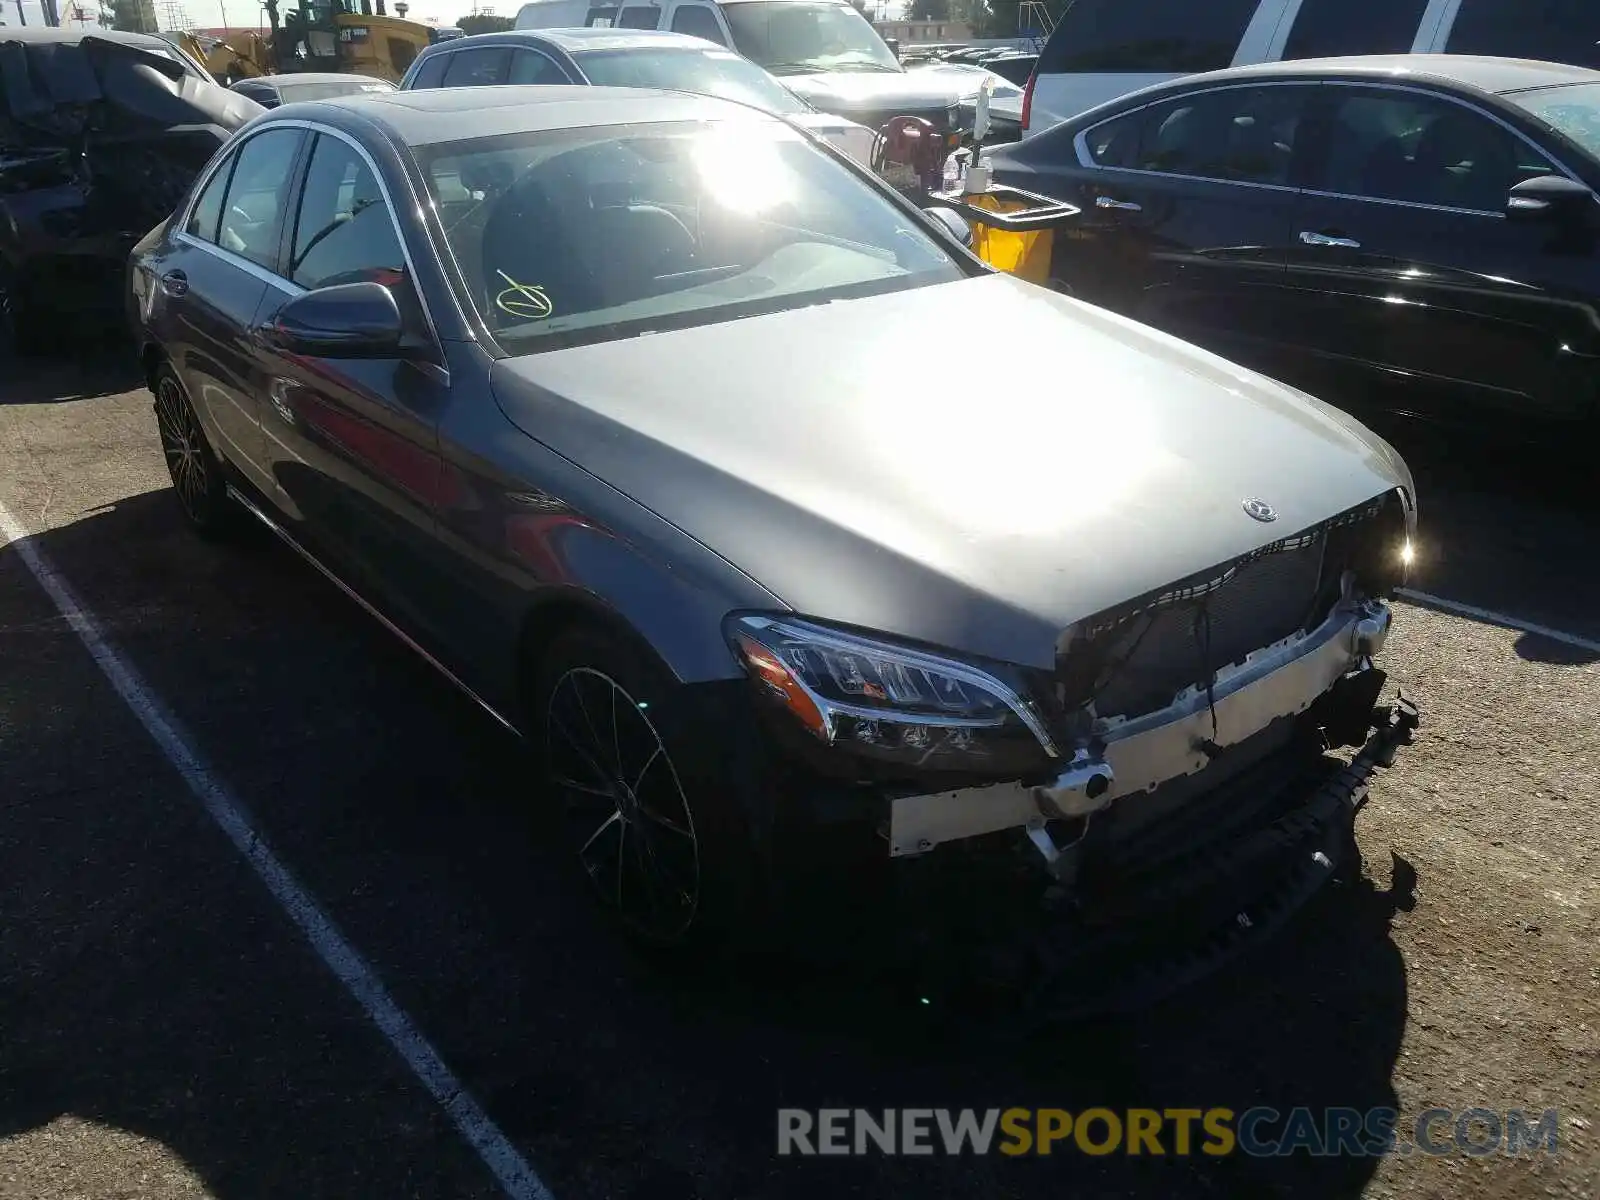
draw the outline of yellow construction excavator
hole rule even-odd
[[[428,25],[387,15],[385,0],[302,0],[283,13],[276,0],[266,0],[270,32],[240,31],[221,39],[191,32],[170,35],[220,82],[229,85],[241,79],[299,72],[331,72],[367,75],[398,83],[415,56],[434,39],[434,30]]]

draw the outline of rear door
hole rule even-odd
[[[1484,111],[1447,96],[1415,88],[1332,86],[1321,88],[1314,124],[1321,147],[1314,177],[1298,203],[1281,329],[1312,358],[1347,373],[1408,381],[1405,404],[1456,417],[1472,406],[1503,414],[1561,416],[1586,398],[1572,386],[1577,356],[1593,355],[1600,340],[1586,306],[1567,299],[1591,293],[1596,265],[1592,248],[1567,244],[1547,226],[1508,221],[1505,214],[1510,187],[1534,176],[1563,173],[1543,152]]]
[[[304,141],[302,130],[275,126],[248,137],[217,166],[174,240],[173,253],[157,268],[162,334],[187,390],[222,453],[261,486],[265,482],[258,396],[248,332],[257,314],[277,256],[290,181]]]
[[[1304,106],[1311,89],[1303,85],[1277,84],[1204,89],[1127,111],[1072,136],[1069,126],[1030,139],[1008,152],[1034,173],[1002,174],[1003,180],[1068,201],[1083,209],[1080,221],[1055,235],[1051,274],[1065,290],[1231,354],[1270,337],[1295,209],[1296,151]]]

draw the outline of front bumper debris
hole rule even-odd
[[[1260,650],[1217,674],[1212,688],[1190,687],[1164,709],[1135,718],[1100,722],[1094,750],[1080,750],[1055,779],[1040,787],[1013,783],[894,798],[889,805],[888,837],[890,857],[920,855],[943,843],[1014,829],[1025,829],[1054,871],[1061,867],[1047,824],[1094,815],[1118,800],[1203,771],[1223,752],[1252,738],[1279,720],[1304,713],[1337,688],[1360,697],[1359,725],[1364,735],[1384,675],[1370,661],[1383,645],[1391,625],[1389,607],[1376,601],[1338,607],[1319,628]]]

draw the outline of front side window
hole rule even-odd
[[[1600,68],[1600,5],[1593,0],[1462,0],[1445,47],[1448,53],[1523,58]]]
[[[1224,181],[1288,185],[1309,89],[1297,85],[1208,91],[1157,104],[1095,126],[1085,135],[1090,157],[1096,166],[1159,172]]]
[[[373,170],[362,156],[341,139],[321,134],[313,147],[294,232],[288,275],[293,282],[308,289],[354,282],[378,282],[393,286],[405,277],[405,260],[393,221]]]
[[[726,40],[711,8],[701,4],[681,4],[674,11],[671,24],[671,31],[712,41],[726,45]]]
[[[1321,189],[1339,194],[1449,208],[1503,213],[1510,188],[1525,180],[1553,170],[1545,158],[1504,127],[1481,114],[1439,97],[1409,92],[1383,93],[1336,89]]]
[[[1220,69],[1231,63],[1258,5],[1258,0],[1074,0],[1063,13],[1041,55],[1039,70],[1041,74],[1102,72],[1187,74]]]
[[[219,224],[218,245],[266,268],[276,270],[280,234],[293,165],[303,137],[298,129],[271,129],[251,137],[239,151]]]
[[[773,114],[792,115],[810,112],[811,108],[760,67],[731,51],[670,49],[666,50],[607,50],[586,52],[577,60],[590,83],[601,86],[657,88],[715,96],[754,106]]]
[[[808,0],[749,0],[722,5],[736,48],[749,59],[776,75],[829,71],[901,72],[899,62],[870,23],[852,5]]]
[[[513,355],[958,280],[968,273],[916,219],[786,125],[760,118],[722,123],[662,123],[521,134],[432,146],[422,160],[436,204],[455,196],[446,240],[468,284],[471,300],[502,346]]]
[[[1600,84],[1588,83],[1554,87],[1510,94],[1506,97],[1521,106],[1538,119],[1553,127],[1593,155],[1600,158]]]
[[[1283,54],[1284,59],[1302,59],[1367,54],[1408,53],[1414,45],[1422,17],[1429,0],[1303,0]]]
[[[510,52],[508,47],[487,48],[457,51],[448,56],[450,60],[443,79],[443,87],[493,86],[505,84],[508,75]]]

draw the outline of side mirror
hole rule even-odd
[[[1507,219],[1522,221],[1548,221],[1569,222],[1592,212],[1596,203],[1594,195],[1586,185],[1562,176],[1547,175],[1530,179],[1513,187],[1509,193],[1506,210]]]
[[[952,209],[940,206],[931,206],[922,211],[940,226],[943,232],[963,247],[970,248],[973,242],[973,230],[966,218]]]
[[[359,282],[319,288],[289,300],[259,330],[262,341],[274,348],[296,354],[330,358],[392,358],[401,356],[405,324],[395,297],[388,287],[374,282]]]

